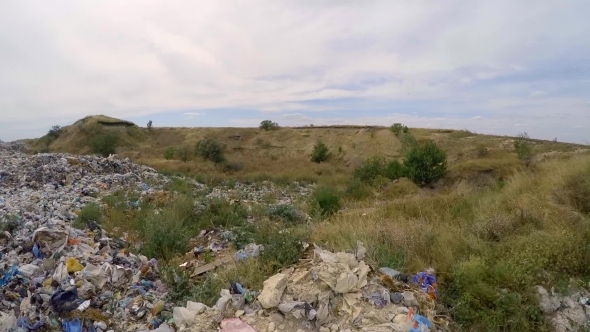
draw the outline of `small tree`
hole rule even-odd
[[[175,150],[175,148],[173,147],[169,147],[165,150],[164,155],[164,156],[166,160],[170,160],[174,158]]]
[[[268,131],[269,130],[274,130],[279,128],[279,127],[278,123],[274,122],[273,122],[270,120],[265,120],[261,122],[259,127],[260,129]]]
[[[404,163],[405,170],[407,177],[417,184],[422,185],[430,183],[442,178],[446,173],[447,162],[446,161],[446,153],[441,149],[432,141],[429,141],[422,145],[418,145],[411,149],[407,154]]]
[[[323,216],[328,216],[333,214],[337,212],[341,207],[340,198],[336,190],[332,187],[319,187],[313,192],[312,196],[314,201],[314,205],[320,210],[318,212]]]
[[[58,125],[54,125],[56,126],[52,126],[50,130],[48,131],[47,136],[51,139],[55,139],[59,137],[62,132],[62,128]]]
[[[93,153],[102,155],[103,157],[107,157],[111,154],[115,154],[116,150],[116,147],[118,139],[115,135],[105,134],[95,137],[91,143],[91,152]]]
[[[403,131],[404,127],[404,125],[400,123],[395,123],[390,127],[390,131],[394,133],[397,137]]]
[[[403,130],[402,130],[404,134],[409,132],[407,131],[409,130],[407,126],[404,125],[403,128]]]
[[[224,163],[225,159],[223,152],[224,152],[224,146],[218,141],[214,139],[206,139],[198,142],[195,147],[195,155],[207,160],[209,160],[217,164]]]
[[[529,142],[529,137],[527,133],[519,133],[517,137],[514,142],[514,147],[519,159],[523,161],[527,167],[529,166],[532,159],[532,148]]]
[[[321,141],[318,140],[316,144],[315,144],[311,155],[311,159],[313,162],[320,163],[327,160],[329,156],[329,150],[327,146]]]
[[[153,125],[152,120],[149,120],[147,124],[147,129],[150,130],[151,130]]]

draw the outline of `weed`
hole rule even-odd
[[[205,160],[209,160],[217,164],[221,164],[225,161],[224,152],[225,147],[221,143],[215,139],[206,139],[198,142],[195,147],[195,155],[199,156]]]
[[[227,200],[219,199],[211,199],[206,205],[204,210],[197,214],[199,221],[196,225],[196,228],[207,227],[232,227],[239,226],[245,222],[248,216],[248,213],[245,207],[239,204],[231,204]]]
[[[48,131],[47,136],[51,139],[53,140],[58,138],[61,134],[63,130],[62,129],[59,125],[54,125],[56,126],[52,126],[50,130]]]
[[[89,203],[82,208],[77,218],[74,223],[75,227],[82,229],[86,228],[88,221],[93,221],[101,224],[103,218],[101,209],[99,205],[95,203]]]
[[[388,162],[387,162],[383,171],[383,176],[391,180],[394,180],[399,178],[405,176],[406,172],[406,171],[403,165],[397,160],[392,160]]]
[[[340,198],[335,188],[327,186],[320,186],[315,189],[312,195],[314,206],[320,211],[316,211],[322,216],[328,216],[333,214],[337,212],[340,208]]]
[[[166,160],[170,160],[174,158],[175,152],[175,148],[173,147],[167,147],[164,153],[164,157]]]
[[[359,200],[369,197],[371,194],[371,189],[369,186],[357,179],[352,179],[354,180],[350,181],[345,191],[346,195],[354,199]]]
[[[294,224],[301,223],[305,220],[303,214],[299,211],[292,205],[286,204],[280,204],[278,205],[270,206],[268,210],[268,214],[271,218],[279,220],[289,224]]]
[[[311,159],[313,162],[320,163],[327,160],[329,156],[329,150],[327,146],[322,142],[318,140],[314,146],[311,156]]]
[[[529,138],[527,133],[519,133],[517,137],[514,141],[514,149],[518,156],[518,158],[524,162],[526,166],[530,166],[529,165],[532,159],[532,148],[529,142]]]

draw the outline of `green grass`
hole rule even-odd
[[[100,224],[103,218],[102,212],[100,206],[95,203],[89,203],[82,208],[78,216],[74,222],[74,227],[78,228],[83,229],[87,227],[87,221],[94,221]]]

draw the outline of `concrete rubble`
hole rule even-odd
[[[544,314],[546,314],[551,325],[557,332],[580,331],[590,329],[590,294],[586,291],[574,291],[569,295],[563,295],[557,292],[553,288],[549,291],[541,286],[537,286],[537,292],[539,296],[540,307]]]

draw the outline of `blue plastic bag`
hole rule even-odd
[[[14,265],[4,273],[3,277],[0,280],[0,287],[2,287],[8,283],[11,279],[19,273],[16,265]]]
[[[63,331],[66,332],[81,332],[82,330],[82,326],[80,321],[78,318],[74,318],[74,319],[69,321],[67,320],[63,320],[62,323]]]

